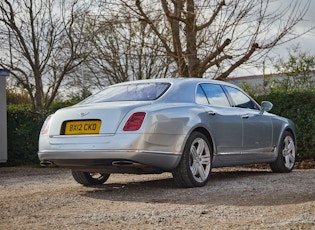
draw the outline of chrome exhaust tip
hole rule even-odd
[[[47,167],[51,166],[49,167],[55,166],[53,162],[49,161],[41,161],[40,164],[42,166]]]
[[[134,162],[130,161],[113,161],[112,164],[114,166],[130,166],[136,164]]]

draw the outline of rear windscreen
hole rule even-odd
[[[131,84],[111,86],[89,97],[79,104],[84,104],[104,102],[125,101],[148,101],[155,100],[163,95],[169,87],[171,85],[168,83],[141,83],[137,84]]]

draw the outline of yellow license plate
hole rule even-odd
[[[71,135],[90,134],[99,134],[100,129],[101,125],[101,121],[99,120],[89,120],[85,121],[70,121],[66,122],[65,131],[64,135]]]

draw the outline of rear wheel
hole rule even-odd
[[[293,135],[289,132],[285,131],[279,146],[278,151],[278,156],[275,162],[270,163],[270,168],[271,168],[273,172],[282,173],[286,173],[292,171],[293,168],[295,163],[296,153],[296,147]]]
[[[111,174],[103,173],[94,173],[77,171],[71,170],[72,175],[75,180],[76,181],[81,184],[85,186],[98,185],[105,183],[108,179],[110,175]]]
[[[183,153],[182,158],[179,164],[173,171],[173,177],[177,184],[181,187],[199,187],[204,186],[207,182],[211,172],[212,164],[212,149],[210,144],[207,138],[202,133],[198,132],[193,132],[188,139],[185,146]]]

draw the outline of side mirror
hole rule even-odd
[[[263,101],[261,105],[261,113],[265,112],[266,110],[266,112],[270,111],[273,107],[273,104],[271,102],[267,101]]]

